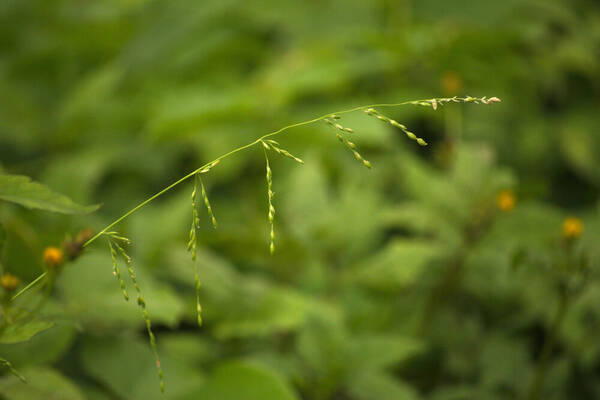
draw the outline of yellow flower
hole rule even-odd
[[[446,95],[455,95],[460,92],[463,86],[463,82],[459,75],[452,71],[448,71],[443,74],[441,81],[441,85],[443,90]]]
[[[49,267],[57,267],[63,264],[63,251],[55,247],[48,247],[44,250],[43,257],[44,263]]]
[[[513,210],[515,206],[516,202],[516,198],[512,190],[507,189],[499,192],[496,197],[496,202],[498,209],[504,212],[509,212]]]
[[[19,279],[17,276],[13,275],[10,273],[5,273],[0,279],[0,285],[7,291],[13,291],[18,287],[19,283]]]
[[[583,222],[579,219],[575,217],[569,217],[564,220],[562,230],[564,237],[568,239],[573,239],[579,237],[582,233],[584,229]]]

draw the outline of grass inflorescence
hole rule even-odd
[[[293,128],[313,124],[322,120],[336,130],[336,138],[353,152],[354,157],[366,167],[371,168],[371,163],[360,154],[355,143],[349,138],[355,131],[340,124],[341,115],[362,111],[401,130],[412,140],[423,146],[427,145],[425,140],[416,136],[402,124],[381,114],[376,108],[387,108],[408,105],[428,106],[435,110],[448,103],[468,103],[489,105],[501,101],[496,97],[456,97],[438,98],[391,103],[366,105],[323,115],[309,120],[292,124],[266,134],[247,144],[232,150],[203,165],[169,185],[122,215],[84,243],[82,247],[86,247],[104,235],[109,239],[109,248],[113,263],[113,273],[118,281],[125,300],[129,298],[118,264],[119,257],[125,260],[130,278],[136,288],[138,305],[141,307],[151,344],[155,357],[160,380],[161,390],[164,391],[163,373],[158,355],[155,336],[152,331],[149,317],[131,261],[123,246],[130,243],[129,239],[110,230],[124,220],[170,190],[191,178],[194,178],[194,189],[192,193],[192,225],[189,236],[188,246],[195,268],[195,280],[197,319],[198,324],[202,325],[200,298],[199,300],[200,280],[197,262],[197,247],[199,228],[198,193],[201,196],[212,224],[216,228],[217,222],[200,175],[208,173],[222,160],[242,151],[258,145],[262,147],[265,154],[268,201],[268,220],[270,225],[269,250],[272,255],[275,250],[275,233],[274,224],[275,214],[272,172],[267,152],[271,151],[302,164],[302,160],[281,147],[272,137],[279,135]],[[11,302],[43,280],[47,272],[45,272],[12,297]]]

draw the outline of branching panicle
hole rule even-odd
[[[299,163],[304,163],[301,159],[282,149],[276,141],[270,138],[296,127],[305,126],[318,122],[323,121],[335,129],[337,138],[353,153],[354,157],[366,167],[371,168],[371,163],[362,157],[354,143],[348,139],[348,135],[353,134],[353,129],[343,126],[340,122],[340,115],[363,110],[369,115],[373,116],[400,129],[412,140],[423,146],[428,144],[411,132],[403,125],[379,113],[375,108],[393,107],[405,105],[418,105],[432,107],[435,111],[440,106],[450,103],[464,103],[485,104],[489,105],[501,101],[497,97],[485,98],[468,97],[437,98],[390,104],[378,104],[361,106],[318,117],[305,121],[289,125],[264,135],[254,141],[223,154],[214,160],[194,170],[147,199],[115,220],[82,245],[86,247],[102,236],[108,236],[110,250],[113,263],[113,273],[118,280],[125,299],[129,299],[117,260],[119,255],[125,260],[130,278],[137,291],[137,301],[142,310],[152,348],[156,358],[156,362],[162,391],[164,391],[163,373],[157,351],[156,340],[151,328],[151,324],[144,299],[141,293],[132,265],[132,261],[121,245],[130,244],[130,240],[114,231],[109,230],[151,202],[185,181],[193,177],[195,181],[194,190],[192,194],[192,224],[187,247],[191,254],[195,269],[195,281],[198,325],[202,324],[199,296],[200,285],[198,267],[196,263],[197,253],[197,243],[199,232],[199,218],[197,196],[201,194],[212,224],[216,228],[217,224],[204,186],[199,174],[206,174],[222,160],[244,150],[249,149],[259,144],[263,146],[266,162],[266,172],[268,196],[268,218],[270,225],[270,254],[275,252],[275,234],[274,227],[275,209],[273,204],[274,194],[273,190],[272,173],[267,152],[271,150]],[[9,300],[13,301],[43,280],[47,273],[46,271],[16,294]],[[0,359],[0,365],[4,360]],[[11,365],[4,363],[7,367]]]

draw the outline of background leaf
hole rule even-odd
[[[11,175],[0,174],[0,200],[16,203],[28,208],[39,209],[61,213],[70,214],[85,214],[97,210],[100,206],[84,206],[77,204],[67,197],[53,192],[45,186],[36,182],[25,176]]]
[[[22,373],[28,378],[28,383],[24,384],[17,377],[11,376],[0,378],[0,394],[8,400],[81,400],[85,399],[75,385],[60,373],[50,368],[37,367],[23,370]]]
[[[297,399],[292,390],[284,380],[274,371],[263,366],[241,361],[230,361],[222,364],[217,367],[207,382],[206,391],[206,398],[213,400],[232,400],[242,398],[249,400],[271,399],[276,400],[292,400]]]
[[[54,322],[46,320],[33,320],[21,324],[18,322],[10,325],[1,332],[0,337],[0,343],[8,344],[9,343],[17,343],[27,341],[37,334],[48,329],[54,325]]]

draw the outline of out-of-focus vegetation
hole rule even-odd
[[[286,149],[305,160],[303,167],[275,155],[271,158],[278,250],[270,257],[264,156],[259,148],[239,152],[203,178],[220,226],[216,231],[202,213],[198,253],[204,326],[196,327],[194,271],[186,246],[189,229],[191,181],[181,185],[117,226],[134,242],[129,248],[157,338],[167,389],[162,398],[144,323],[134,301],[124,302],[105,239],[92,243],[82,256],[62,268],[50,295],[24,327],[12,330],[5,314],[0,339],[0,399],[203,399],[212,400],[593,399],[600,398],[600,281],[597,274],[600,256],[600,7],[592,0],[485,0],[466,2],[452,0],[202,1],[116,0],[97,2],[66,0],[0,1],[0,173],[29,176],[53,190],[46,193],[62,211],[87,211],[77,204],[103,204],[99,210],[83,217],[25,208],[0,198],[0,262],[4,271],[2,305],[29,310],[48,288],[30,290],[10,304],[10,295],[44,272],[44,250],[90,226],[96,232],[149,196],[206,162],[281,126],[356,105],[464,94],[498,96],[504,101],[492,107],[452,104],[437,109],[408,106],[385,111],[431,144],[420,148],[400,131],[357,112],[344,118],[362,152],[373,164],[373,170],[360,167],[324,123],[296,129],[278,139]],[[0,194],[13,188],[0,179]],[[7,362],[28,380],[23,384]]]

